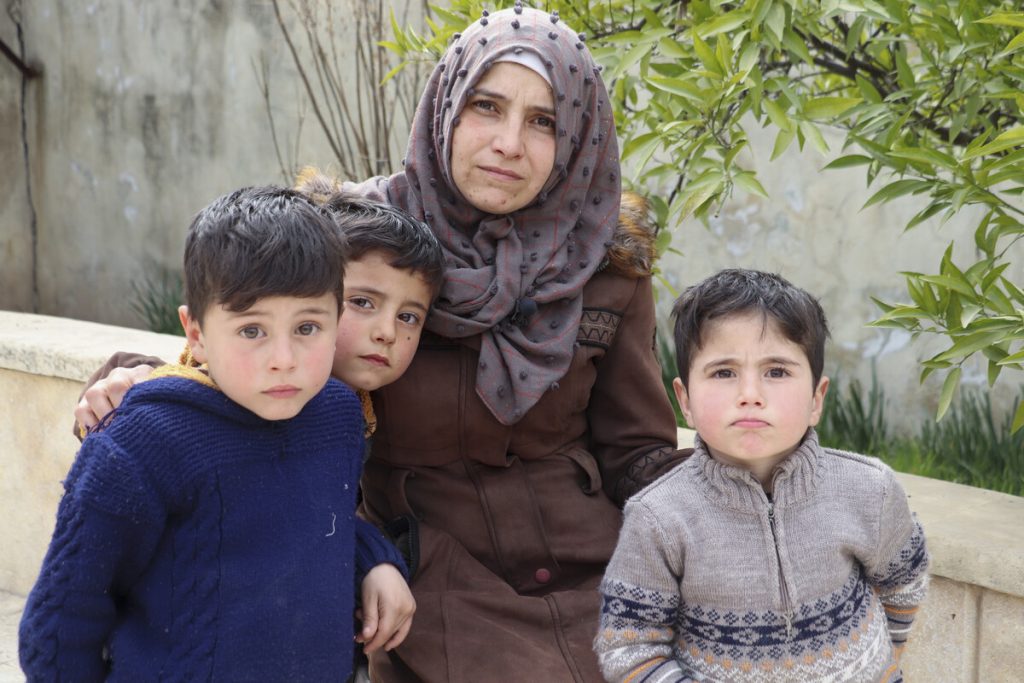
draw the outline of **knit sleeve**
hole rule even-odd
[[[103,680],[107,674],[102,652],[117,619],[115,600],[119,586],[144,567],[160,536],[163,515],[154,503],[155,497],[145,480],[126,457],[98,435],[86,440],[65,482],[65,492],[58,509],[56,527],[36,584],[29,595],[19,628],[19,658],[29,681],[74,680]]]
[[[890,638],[898,649],[905,644],[918,608],[923,602],[927,592],[929,559],[923,529],[909,508],[905,492],[890,469],[885,469],[887,484],[882,504],[878,546],[874,562],[867,569],[869,582],[877,589],[886,613]]]
[[[603,675],[609,681],[655,680],[675,683],[693,680],[684,673],[674,655],[673,644],[678,636],[676,630],[681,604],[679,589],[683,560],[680,546],[670,542],[652,511],[641,502],[632,501],[625,507],[625,517],[618,543],[601,585],[602,602],[599,632],[594,643]]]
[[[379,564],[388,563],[394,565],[402,574],[406,581],[410,579],[408,570],[400,552],[374,525],[355,515],[356,553],[355,567],[356,595],[360,595],[360,590],[363,580],[370,571]]]

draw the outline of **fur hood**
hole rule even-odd
[[[651,215],[649,206],[645,198],[638,194],[630,191],[622,191],[619,217],[612,243],[607,252],[605,268],[613,273],[627,277],[639,278],[651,275],[657,258],[656,239],[658,228]]]

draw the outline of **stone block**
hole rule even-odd
[[[928,596],[917,617],[901,663],[906,681],[917,683],[976,683],[975,654],[977,646],[978,605],[981,590],[973,586],[933,576]]]
[[[978,681],[986,683],[1017,683],[1024,679],[1024,599],[992,591],[984,591],[981,598],[978,651]]]

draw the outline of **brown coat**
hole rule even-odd
[[[452,340],[425,334],[411,367],[401,379],[373,394],[379,425],[362,481],[365,511],[371,520],[382,524],[401,514],[418,519],[421,561],[411,585],[418,605],[411,632],[402,647],[371,659],[374,681],[601,681],[592,645],[599,619],[598,583],[615,546],[624,499],[677,463],[682,456],[674,450],[675,424],[654,351],[654,308],[650,277],[627,277],[607,270],[594,276],[584,289],[584,314],[570,371],[517,425],[503,426],[474,393],[479,338]]]

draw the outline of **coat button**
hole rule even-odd
[[[537,583],[541,584],[545,584],[550,581],[551,577],[551,572],[545,568],[541,568],[535,571],[535,579]]]

